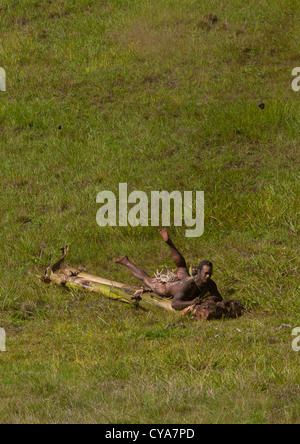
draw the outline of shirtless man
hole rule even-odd
[[[159,231],[163,239],[167,244],[174,261],[177,268],[177,280],[169,283],[161,283],[155,278],[150,277],[145,271],[132,263],[126,255],[118,259],[114,259],[114,262],[121,264],[127,267],[137,279],[141,280],[151,291],[161,296],[173,298],[172,303],[172,308],[176,310],[181,310],[192,305],[200,304],[203,300],[205,295],[209,294],[209,300],[215,302],[219,302],[223,300],[217,288],[216,284],[211,278],[213,270],[213,264],[209,261],[202,261],[197,268],[197,274],[191,277],[184,258],[181,253],[177,250],[168,234],[166,228]]]

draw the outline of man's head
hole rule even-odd
[[[212,262],[205,260],[201,262],[200,263],[197,268],[197,276],[198,280],[202,283],[204,283],[208,282],[212,275],[213,271],[213,266]]]

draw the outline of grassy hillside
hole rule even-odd
[[[293,67],[300,66],[299,17],[294,1],[249,1],[143,0],[8,0],[0,2],[0,66],[6,70],[7,92],[0,92],[0,245],[0,325],[7,333],[7,353],[0,353],[0,423],[102,422],[107,423],[276,423],[297,423],[300,416],[299,354],[292,350],[291,327],[276,328],[282,324],[299,327],[299,168],[300,94],[291,89]],[[91,273],[138,285],[127,270],[113,263],[112,258],[125,253],[152,274],[163,265],[174,267],[167,249],[154,227],[98,227],[96,195],[104,189],[118,193],[119,182],[128,182],[128,191],[141,190],[150,195],[151,190],[203,190],[205,194],[205,232],[201,238],[185,238],[185,227],[169,227],[173,239],[191,265],[208,258],[215,264],[214,278],[223,296],[239,298],[248,309],[240,320],[201,323],[182,318],[178,313],[145,313],[95,295],[69,291],[41,284],[34,276],[59,257],[59,248],[70,243],[69,263],[84,264]]]

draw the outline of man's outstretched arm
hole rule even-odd
[[[178,296],[175,300],[175,296],[173,299],[172,304],[172,308],[176,310],[183,310],[183,309],[192,305],[195,305],[201,302],[201,298],[197,297],[192,300],[182,300],[182,295],[178,295]]]
[[[197,296],[198,297],[193,297],[194,292],[189,283],[184,284],[186,285],[182,284],[180,287],[176,292],[173,298],[172,303],[172,308],[176,310],[181,310],[189,306],[200,303],[201,302],[201,298]]]

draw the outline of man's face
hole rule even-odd
[[[207,283],[211,277],[212,275],[212,269],[210,266],[206,265],[205,264],[201,270],[198,270],[198,276],[199,280],[203,283]]]

